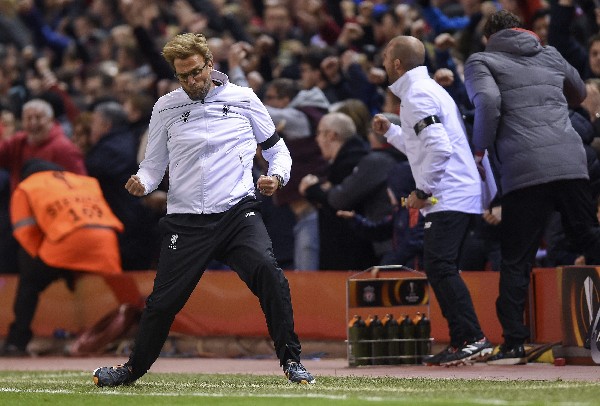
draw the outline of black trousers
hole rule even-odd
[[[444,211],[428,214],[425,219],[424,240],[424,266],[428,281],[432,288],[439,303],[442,314],[448,323],[451,344],[455,347],[460,347],[466,342],[473,342],[484,337],[475,311],[470,294],[458,271],[459,254],[469,226],[476,220],[476,215],[453,211]]]
[[[47,265],[38,258],[33,258],[25,251],[19,247],[18,252],[18,259],[20,274],[16,293],[13,308],[15,318],[10,326],[5,345],[14,345],[24,351],[32,336],[31,326],[39,301],[39,295],[54,281],[61,278],[65,279],[69,287],[73,287],[74,273],[66,270],[54,268]]]
[[[214,259],[223,262],[236,272],[258,299],[266,320],[269,333],[274,343],[276,353],[282,366],[288,358],[299,361],[301,346],[294,330],[293,313],[289,285],[273,254],[271,241],[267,232],[256,199],[246,198],[226,212],[217,214],[175,214],[165,216],[161,221],[162,242],[158,268],[152,292],[148,298],[141,319],[133,351],[127,364],[131,366],[134,380],[144,375],[158,357],[167,337],[175,316],[183,307],[198,283],[209,262]]]
[[[555,211],[560,212],[563,227],[567,238],[575,244],[585,256],[588,264],[600,264],[600,232],[590,186],[586,179],[557,181],[516,190],[502,197],[501,247],[502,255],[499,296],[496,302],[496,311],[503,330],[504,341],[510,347],[524,343],[530,336],[529,328],[524,324],[524,312],[530,279],[530,275],[546,224],[551,214]]]

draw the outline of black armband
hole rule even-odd
[[[266,140],[259,144],[262,150],[266,150],[270,148],[276,144],[280,139],[280,138],[277,132],[274,132],[273,135]]]
[[[415,124],[414,129],[414,130],[416,134],[417,135],[427,127],[432,124],[441,123],[440,118],[436,115],[431,115],[421,120]]]

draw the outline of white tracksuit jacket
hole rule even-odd
[[[416,183],[417,188],[431,194],[439,200],[436,205],[429,205],[422,209],[423,215],[440,211],[458,211],[468,213],[482,213],[481,188],[481,180],[467,138],[461,113],[449,93],[430,77],[425,66],[420,66],[407,72],[389,87],[392,92],[401,99],[400,115],[401,127],[393,124],[385,135],[390,144],[402,151],[408,158]],[[442,121],[428,126],[417,135],[414,129],[415,124],[423,119],[435,115]]]
[[[273,121],[263,104],[250,88],[241,87],[229,82],[228,77],[221,72],[213,71],[210,78],[220,85],[210,91],[204,101],[192,101],[181,87],[163,96],[155,103],[150,121],[147,149],[137,174],[145,188],[146,193],[153,191],[161,181],[168,164],[169,170],[169,188],[166,213],[218,213],[226,211],[247,196],[256,195],[252,175],[253,160],[258,144],[267,140],[276,133]],[[283,140],[279,139],[276,144],[262,151],[263,156],[269,163],[268,175],[279,174],[286,184],[289,179],[291,164],[290,154]]]

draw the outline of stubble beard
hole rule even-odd
[[[186,93],[192,100],[196,101],[205,99],[207,95],[210,90],[212,82],[208,79],[202,87],[191,87],[187,90],[186,87],[182,87]]]

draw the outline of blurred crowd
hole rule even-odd
[[[160,53],[163,45],[176,34],[185,32],[204,33],[214,56],[215,69],[228,75],[232,83],[251,87],[266,105],[293,158],[292,176],[288,185],[271,198],[262,197],[264,216],[278,261],[283,269],[314,270],[361,270],[375,265],[400,264],[420,268],[423,222],[419,212],[402,207],[402,199],[415,188],[405,157],[370,130],[372,116],[382,112],[393,122],[397,120],[401,102],[388,89],[388,80],[382,65],[382,48],[396,35],[412,35],[423,41],[427,50],[426,63],[430,75],[449,92],[461,110],[468,131],[472,122],[473,108],[464,89],[463,64],[472,53],[485,50],[482,29],[488,15],[501,8],[520,16],[524,28],[535,32],[543,45],[555,46],[586,82],[588,95],[579,108],[572,110],[572,121],[587,148],[590,177],[597,197],[600,191],[600,9],[593,0],[371,0],[237,0],[0,0],[0,273],[18,273],[16,254],[18,245],[11,234],[10,198],[20,179],[23,163],[30,158],[41,158],[56,163],[68,171],[97,178],[107,203],[125,228],[118,238],[124,270],[154,268],[159,253],[158,220],[165,212],[168,175],[158,190],[140,199],[129,195],[123,186],[143,158],[149,120],[155,99],[181,86]],[[469,233],[461,258],[461,270],[499,269],[498,226],[501,220],[501,198]],[[566,243],[557,217],[540,243],[540,267],[581,262],[577,248]],[[255,165],[256,176],[267,172],[258,150]]]

